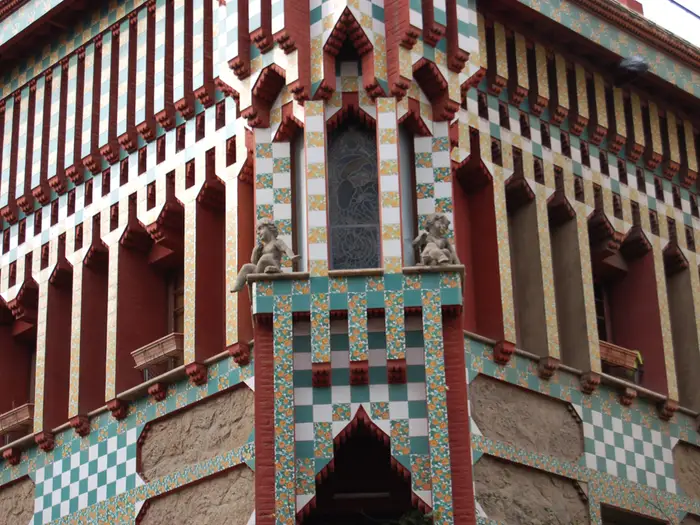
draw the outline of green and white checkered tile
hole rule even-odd
[[[125,432],[98,443],[39,469],[33,475],[35,483],[35,499],[33,524],[44,524],[80,510],[144,484],[137,472],[137,440],[140,428],[133,428]]]
[[[668,434],[591,409],[574,405],[583,420],[585,459],[586,466],[627,480],[670,492],[676,494],[676,487],[673,457],[673,448],[679,439]]]
[[[368,361],[369,365],[369,385],[350,385],[349,363],[350,358],[346,334],[333,333],[331,341],[332,386],[328,388],[314,388],[311,383],[311,353],[305,348],[311,346],[304,336],[295,335],[295,387],[294,391],[296,455],[297,460],[310,460],[314,466],[314,473],[318,473],[333,456],[333,440],[352,420],[361,406],[375,424],[391,438],[392,455],[411,471],[411,458],[429,454],[425,377],[424,351],[421,332],[407,331],[407,384],[387,384],[386,349],[383,343],[384,333],[371,331],[377,323],[370,322]],[[313,485],[297,491],[297,509],[301,509],[313,496]],[[420,491],[415,493],[431,505],[430,491]],[[333,322],[333,328],[337,328],[337,322]]]

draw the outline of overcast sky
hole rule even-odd
[[[700,0],[639,0],[643,5],[645,16],[656,23],[662,26],[697,46],[700,47]]]

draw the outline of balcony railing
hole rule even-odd
[[[183,333],[171,333],[132,352],[132,356],[134,360],[136,369],[144,371],[150,378],[166,371],[168,365],[177,366],[175,365],[183,360],[184,338]]]
[[[0,435],[5,435],[22,431],[27,431],[33,426],[34,406],[32,403],[28,403],[0,415]]]
[[[603,364],[603,371],[612,375],[623,379],[630,380],[638,384],[641,380],[641,366],[642,361],[640,352],[600,340],[600,348],[601,360]]]

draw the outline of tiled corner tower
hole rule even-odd
[[[699,186],[700,50],[649,21],[636,0],[51,0],[0,0],[0,522],[15,523],[237,523],[249,525],[383,522],[414,512],[438,525],[561,523],[604,525],[635,523],[700,524],[700,256]],[[284,257],[281,273],[252,274],[239,294],[231,290],[256,244],[256,222],[270,220],[297,258]],[[425,268],[411,244],[434,214],[444,214],[460,264]],[[644,72],[626,71],[619,61],[632,57],[647,64]]]

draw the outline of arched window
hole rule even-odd
[[[330,268],[336,270],[343,269],[380,268],[380,222],[376,141],[373,133],[353,123],[346,123],[330,137],[328,152],[328,189],[330,233]]]

